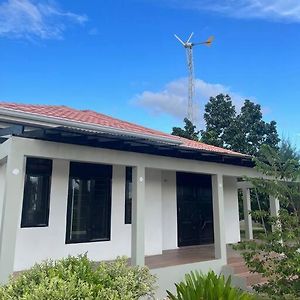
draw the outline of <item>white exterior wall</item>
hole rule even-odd
[[[176,171],[162,171],[162,229],[163,239],[162,246],[163,250],[172,249],[176,249],[178,246],[177,223],[177,206],[176,183]]]
[[[145,200],[146,198],[145,207],[145,255],[149,255],[160,254],[162,253],[162,197],[161,186],[162,188],[161,179],[161,171],[153,169],[146,169],[145,182]]]
[[[237,181],[235,177],[224,176],[224,205],[225,220],[226,228],[225,236],[226,236],[226,244],[232,243],[236,243],[240,241],[240,236],[239,217],[238,200],[237,185]]]
[[[124,224],[125,206],[125,166],[113,166],[112,191],[111,230],[111,241],[70,244],[65,244],[67,205],[69,170],[69,161],[54,159],[52,176],[50,200],[49,227],[23,228],[18,228],[14,270],[17,271],[27,269],[37,262],[50,258],[56,259],[72,255],[77,255],[87,252],[89,257],[94,260],[110,260],[122,255],[131,256],[131,224]],[[176,171],[163,171],[155,169],[146,169],[145,236],[145,255],[161,254],[163,249],[177,249],[177,213],[176,190]],[[224,197],[226,232],[226,243],[234,243],[240,240],[236,181],[234,177],[224,177]],[[4,180],[0,180],[0,200],[1,198],[1,186]],[[0,170],[1,176],[4,166]],[[22,220],[20,215],[19,225]]]
[[[5,181],[6,167],[6,163],[2,163],[4,164],[0,164],[0,230],[1,232],[2,215],[3,205],[4,195]]]
[[[89,257],[94,260],[110,260],[122,255],[130,256],[131,252],[131,225],[124,222],[125,214],[125,166],[113,166],[112,187],[111,233],[111,241],[70,244],[65,244],[67,205],[69,170],[69,161],[54,159],[53,165],[50,200],[49,227],[23,228],[18,229],[14,269],[16,271],[27,269],[35,263],[49,258],[56,259],[72,255],[82,254],[87,252]],[[146,169],[146,207],[145,230],[145,249],[146,255],[161,254],[162,250],[161,199],[161,170]],[[20,216],[19,224],[22,221]]]
[[[63,160],[53,160],[53,166],[51,187],[50,202],[49,227],[25,228],[19,228],[17,238],[16,252],[14,269],[16,271],[28,268],[35,263],[51,257],[55,259],[71,255],[77,255],[87,252],[89,257],[94,260],[105,259],[111,259],[119,255],[129,255],[130,251],[130,225],[124,225],[124,213],[125,183],[124,181],[125,167],[113,166],[112,191],[111,230],[111,240],[104,242],[81,243],[73,244],[65,244],[67,205],[69,170],[69,161]]]

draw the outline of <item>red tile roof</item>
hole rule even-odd
[[[149,136],[166,138],[182,142],[181,146],[184,147],[222,154],[237,155],[243,155],[236,152],[195,141],[193,141],[155,130],[144,127],[136,124],[121,120],[90,110],[78,110],[65,106],[43,105],[22,104],[12,103],[0,102],[0,109],[8,109],[14,111],[28,113],[36,115],[48,117],[54,119],[60,119],[79,122],[84,124],[99,125],[110,128],[124,130],[136,133],[144,134]]]

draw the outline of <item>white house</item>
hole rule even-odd
[[[131,263],[137,265],[148,265],[158,277],[161,293],[183,277],[185,273],[193,269],[220,271],[227,261],[226,244],[240,241],[237,189],[237,178],[245,176],[257,176],[250,157],[224,149],[188,140],[126,122],[88,110],[82,111],[63,106],[29,105],[6,103],[0,103],[0,282],[5,283],[13,272],[27,269],[37,262],[50,258],[55,259],[87,252],[89,257],[95,261],[112,260],[121,255],[131,256]]]

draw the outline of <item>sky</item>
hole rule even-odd
[[[281,137],[289,137],[300,149],[300,4],[299,0],[122,0],[54,0],[0,0],[0,101],[41,104],[65,105],[80,109],[90,109],[125,120],[167,132],[174,126],[182,126],[187,108],[187,71],[185,49],[174,37],[174,32],[185,40],[194,31],[193,42],[205,41],[212,34],[215,38],[212,47],[199,46],[194,48],[196,101],[198,108],[198,128],[202,128],[204,107],[210,96],[215,96],[220,93],[229,93],[238,110],[246,98],[261,104],[265,121],[276,120]]]

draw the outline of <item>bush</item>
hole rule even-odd
[[[251,295],[238,289],[231,286],[231,280],[229,277],[226,281],[223,275],[217,276],[212,270],[206,275],[201,274],[198,272],[192,272],[185,275],[185,280],[176,285],[176,289],[177,295],[173,295],[171,292],[167,291],[168,295],[171,300],[220,300],[218,299],[227,300],[250,300],[257,299]]]
[[[104,262],[97,265],[89,260],[86,255],[76,257],[70,257],[56,261],[46,261],[40,264],[35,265],[32,269],[24,272],[15,279],[11,278],[7,285],[0,288],[0,300],[75,300],[79,299],[92,300],[131,300],[138,299],[143,296],[153,296],[155,277],[149,273],[148,268],[142,267],[134,267],[128,266],[126,258],[119,258],[113,262]]]

